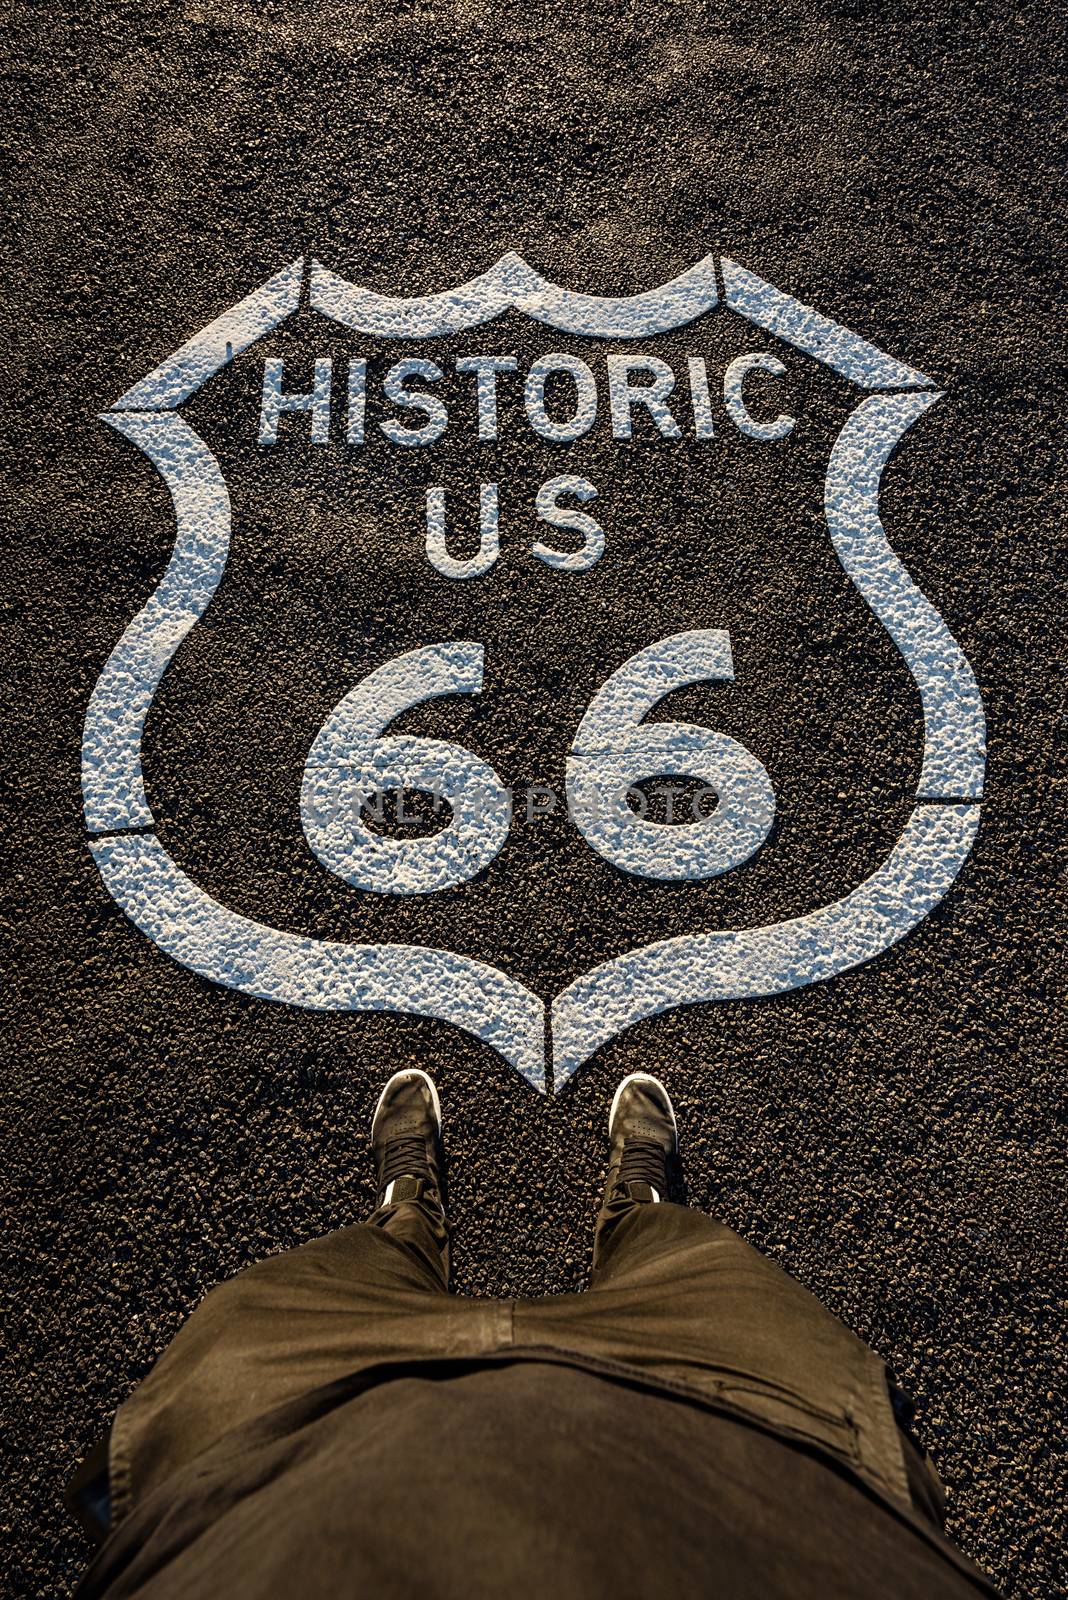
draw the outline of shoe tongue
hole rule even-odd
[[[422,1195],[424,1188],[424,1180],[411,1175],[403,1175],[390,1181],[383,1192],[381,1203],[386,1206],[404,1201],[418,1200]]]
[[[630,1200],[642,1202],[659,1202],[661,1197],[657,1189],[646,1182],[638,1180],[627,1182],[624,1186]]]

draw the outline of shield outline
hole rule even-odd
[[[310,308],[353,330],[398,339],[422,339],[473,328],[514,308],[557,330],[601,338],[636,339],[679,328],[722,306],[832,368],[867,391],[832,446],[824,491],[827,528],[843,568],[902,656],[921,694],[925,750],[913,811],[897,844],[880,867],[842,899],[789,920],[763,927],[681,935],[638,948],[595,967],[567,986],[548,1007],[542,999],[492,965],[428,946],[346,944],[285,932],[234,913],[199,888],[162,848],[144,789],[139,752],[146,716],[164,672],[221,582],[229,549],[230,505],[223,474],[209,447],[176,412],[213,374],[292,315],[300,306],[306,263],[300,257],[214,321],[123,394],[101,418],[148,456],[170,490],[178,529],[173,553],[157,588],[127,627],[92,689],[82,740],[82,788],[90,848],[106,888],[136,926],[175,959],[211,981],[263,998],[317,1009],[406,1011],[455,1024],[491,1045],[536,1089],[545,1092],[548,1042],[557,1090],[602,1044],[645,1018],[685,1004],[770,996],[826,979],[871,960],[914,929],[949,891],[977,836],[985,762],[985,717],[973,670],[937,611],[916,587],[884,535],[878,505],[881,474],[903,434],[941,397],[932,380],[729,259],[708,256],[667,285],[632,297],[591,296],[559,288],[510,251],[482,275],[441,293],[406,298],[380,295],[340,277],[312,258],[307,275]]]

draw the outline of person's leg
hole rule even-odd
[[[610,1117],[611,1152],[603,1202],[597,1221],[591,1286],[587,1293],[536,1303],[529,1338],[562,1344],[584,1354],[644,1371],[652,1380],[682,1385],[717,1403],[828,1450],[862,1470],[869,1481],[905,1500],[908,1494],[900,1439],[893,1419],[883,1363],[809,1292],[720,1221],[667,1200],[668,1172],[677,1144],[674,1114],[665,1086],[646,1074],[634,1074],[619,1086]]]
[[[449,1282],[449,1233],[445,1207],[445,1189],[441,1131],[441,1112],[436,1087],[427,1074],[413,1069],[394,1074],[381,1093],[372,1121],[372,1143],[376,1166],[378,1204],[368,1221],[408,1250],[426,1270],[429,1287],[447,1291]]]
[[[622,1271],[635,1269],[643,1258],[661,1255],[674,1231],[667,1218],[682,1209],[669,1205],[670,1166],[678,1151],[677,1127],[670,1096],[657,1078],[636,1072],[623,1080],[615,1094],[609,1116],[610,1158],[602,1202],[595,1227],[591,1288],[606,1283]]]
[[[361,1226],[379,1228],[390,1240],[402,1246],[423,1274],[426,1287],[430,1290],[449,1292],[449,1237],[447,1220],[439,1206],[419,1195],[411,1198],[400,1197],[388,1205],[379,1205]]]
[[[423,1356],[446,1340],[440,1316],[448,1313],[448,1226],[442,1201],[439,1107],[433,1085],[425,1074],[409,1072],[391,1078],[377,1106],[371,1134],[378,1176],[378,1204],[369,1219],[257,1263],[211,1291],[191,1315],[141,1385],[119,1410],[111,1435],[110,1468],[114,1521],[171,1472],[231,1430],[301,1394],[383,1361]]]

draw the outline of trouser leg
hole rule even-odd
[[[613,1201],[601,1217],[589,1301],[605,1303],[620,1320],[635,1351],[670,1353],[685,1349],[735,1372],[770,1375],[786,1389],[809,1392],[840,1368],[844,1352],[854,1352],[866,1362],[871,1352],[803,1286],[726,1226],[698,1211],[678,1205]]]
[[[189,1317],[146,1378],[118,1412],[112,1431],[109,1462],[114,1521],[172,1472],[234,1428],[302,1394],[380,1362],[424,1357],[446,1340],[442,1322],[454,1300],[447,1293],[447,1265],[442,1228],[418,1202],[408,1201],[378,1210],[372,1218],[253,1265],[211,1291]]]
[[[833,1452],[886,1492],[909,1499],[900,1439],[892,1413],[883,1362],[806,1289],[723,1224],[684,1206],[615,1198],[598,1217],[591,1285],[588,1293],[537,1302],[530,1314],[517,1307],[522,1337],[563,1344],[575,1350],[642,1370],[652,1379],[685,1385],[715,1402]]]
[[[368,1219],[367,1225],[378,1227],[410,1253],[415,1261],[426,1270],[428,1288],[446,1291],[449,1285],[450,1261],[448,1224],[439,1207],[433,1202],[420,1199],[378,1207]]]
[[[687,1219],[683,1240],[695,1229],[700,1232],[706,1224],[715,1226],[705,1214],[663,1202],[657,1203],[636,1201],[618,1194],[603,1204],[596,1221],[593,1247],[591,1287],[629,1269],[634,1269],[643,1261],[660,1257],[677,1239],[679,1228],[676,1213],[684,1212]]]

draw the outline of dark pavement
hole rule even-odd
[[[74,17],[17,6],[4,149],[14,162],[6,419],[4,683],[10,876],[0,1228],[11,1298],[4,1349],[6,1582],[12,1595],[69,1594],[88,1555],[58,1498],[72,1469],[205,1290],[246,1263],[362,1215],[373,1199],[366,1126],[382,1079],[406,1060],[433,1070],[444,1102],[458,1290],[529,1296],[583,1286],[603,1168],[605,1115],[619,1075],[639,1067],[661,1073],[678,1105],[688,1195],[793,1272],[893,1365],[949,1490],[950,1532],[1013,1598],[1063,1593],[1065,1398],[1064,897],[1063,418],[1049,398],[1064,359],[1058,78],[1066,29],[1050,9],[943,6],[924,23],[854,5],[736,8],[484,5],[106,5],[93,0]],[[554,1094],[539,1095],[489,1043],[429,1017],[293,1008],[208,982],[149,942],[108,894],[89,852],[79,784],[83,719],[100,668],[168,564],[175,521],[162,481],[99,414],[187,339],[300,255],[388,296],[429,294],[471,279],[513,249],[552,283],[607,297],[656,289],[709,254],[731,258],[931,378],[944,395],[899,448],[884,477],[881,514],[893,547],[972,663],[986,710],[989,758],[979,839],[942,902],[900,943],[853,971],[769,997],[676,1008],[616,1035]],[[556,332],[511,309],[490,325],[415,344],[323,323],[304,301],[292,320],[229,364],[182,408],[222,465],[235,514],[230,561],[215,598],[166,673],[146,722],[142,762],[158,838],[194,882],[248,919],[326,940],[430,945],[492,964],[546,1001],[598,963],[661,938],[789,920],[844,896],[885,861],[911,812],[924,742],[919,698],[898,654],[844,575],[823,523],[823,467],[858,392],[839,374],[727,314],[640,342],[675,371],[682,438],[614,439],[607,423],[606,340]],[[479,876],[433,895],[369,896],[327,871],[305,842],[299,807],[303,762],[325,716],[360,679],[397,654],[449,638],[485,644],[484,690],[406,711],[394,729],[476,750],[509,785],[562,787],[568,743],[608,673],[656,639],[696,628],[730,629],[736,681],[694,684],[671,697],[670,716],[741,740],[772,775],[778,812],[766,845],[736,871],[694,882],[628,876],[595,853],[562,811],[528,820],[520,797],[507,844]],[[384,403],[369,383],[367,444],[346,445],[341,400],[347,360],[366,357],[373,376],[409,353],[440,362],[451,423],[435,447],[401,450],[375,431]],[[559,571],[532,556],[537,486],[559,472],[592,480],[606,553],[587,573]],[[539,438],[523,415],[521,376],[547,350],[584,358],[599,381],[599,424],[573,445]],[[425,487],[446,485],[451,549],[475,549],[478,482],[500,482],[501,559],[487,576],[462,583],[433,573],[422,552]],[[284,417],[277,446],[256,445],[264,357],[284,357],[296,388],[332,354],[336,411],[329,443],[310,446],[308,416]],[[787,373],[751,379],[753,412],[798,418],[782,441],[745,438],[724,415],[717,386],[734,357],[774,350]],[[500,381],[499,439],[479,442],[457,355],[516,354],[519,377]],[[698,350],[709,372],[716,438],[696,441],[683,375]]]

